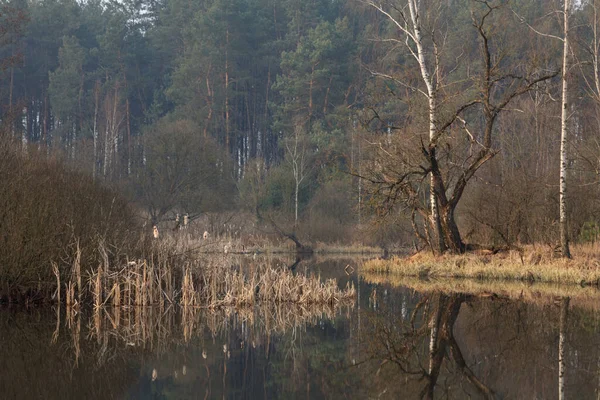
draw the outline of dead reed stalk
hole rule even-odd
[[[61,300],[61,292],[60,287],[61,289],[60,276],[60,272],[58,266],[55,262],[52,262],[52,264],[53,272],[56,278],[57,282],[57,287],[56,291],[57,295],[57,302],[60,306]]]
[[[93,293],[94,303],[94,309],[98,309],[102,306],[103,302],[102,289],[102,282],[101,277],[102,279],[103,271],[102,266],[99,266],[99,267],[96,273],[95,278]]]
[[[218,259],[177,259],[169,255],[168,250],[160,249],[147,260],[126,261],[125,265],[120,266],[116,263],[110,266],[106,249],[101,243],[97,248],[101,255],[102,263],[97,270],[90,273],[88,284],[94,306],[98,308],[105,304],[117,307],[124,306],[147,306],[179,303],[182,307],[218,307],[231,306],[242,307],[259,303],[332,304],[354,301],[356,292],[352,284],[345,288],[339,288],[337,282],[331,279],[324,282],[317,276],[296,274],[286,269],[273,268],[266,263],[255,265],[249,270],[243,271],[228,260]],[[72,280],[67,290],[69,303],[74,304],[75,285],[72,281],[78,281],[79,261],[72,266]],[[82,296],[82,291],[78,289],[78,295]]]
[[[76,246],[75,253],[75,257],[72,265],[71,272],[71,277],[70,282],[74,279],[77,285],[77,290],[78,302],[81,303],[82,297],[82,289],[81,266],[81,251],[79,239],[75,241]],[[70,304],[74,304],[74,292],[75,288],[73,288],[73,292],[70,298]]]
[[[74,305],[74,294],[75,288],[73,282],[69,281],[66,288],[66,303],[67,307],[70,307]]]

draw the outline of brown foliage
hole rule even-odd
[[[5,300],[18,301],[20,297],[33,298],[37,296],[47,298],[50,290],[54,290],[56,280],[51,263],[57,263],[62,282],[66,282],[78,253],[84,269],[95,268],[100,264],[101,256],[97,250],[101,243],[107,250],[107,256],[112,259],[123,258],[123,254],[132,254],[140,243],[139,228],[136,224],[133,213],[124,199],[107,188],[95,182],[89,177],[68,169],[57,160],[49,159],[41,152],[30,148],[25,151],[4,139],[0,144],[0,294]]]

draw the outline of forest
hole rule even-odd
[[[307,240],[377,245],[430,246],[437,251],[464,251],[468,243],[499,245],[560,242],[561,230],[573,242],[594,242],[599,235],[600,117],[600,2],[594,0],[566,1],[501,0],[441,0],[372,2],[368,0],[125,0],[121,1],[3,0],[0,11],[0,96],[2,151],[9,155],[3,160],[4,216],[16,214],[16,200],[46,187],[23,178],[29,189],[16,189],[20,172],[46,169],[28,165],[50,159],[74,172],[81,182],[72,189],[87,188],[86,178],[122,193],[139,214],[158,226],[186,213],[193,219],[212,213],[242,212],[253,222],[268,219]],[[8,217],[3,220],[5,228],[19,223]],[[559,215],[564,199],[565,221]]]

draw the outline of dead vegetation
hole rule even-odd
[[[72,170],[60,160],[48,157],[42,150],[31,147],[25,152],[15,143],[1,138],[0,146],[0,302],[23,303],[50,300],[57,280],[81,286],[82,282],[70,275],[82,273],[73,270],[73,265],[97,268],[105,255],[110,261],[124,259],[125,254],[139,254],[146,245],[147,239],[133,209],[122,196],[83,173]],[[106,254],[97,251],[100,245],[104,247]]]
[[[596,245],[579,245],[572,248],[573,259],[565,259],[558,256],[551,247],[529,246],[518,251],[514,250],[496,253],[486,251],[482,251],[458,255],[446,254],[442,256],[434,256],[429,253],[422,252],[409,257],[395,257],[390,260],[375,259],[364,263],[363,270],[367,272],[386,273],[423,278],[464,278],[484,280],[513,280],[533,282],[545,282],[565,284],[596,285],[600,284],[600,262],[597,257],[600,253],[600,248]]]
[[[87,279],[88,284],[83,290],[79,289],[77,293],[79,297],[89,295],[96,309],[106,306],[122,307],[176,304],[186,307],[214,307],[233,306],[241,307],[262,303],[327,304],[332,305],[354,301],[356,292],[352,284],[341,290],[333,279],[322,282],[320,277],[296,274],[286,269],[273,268],[265,261],[255,263],[246,270],[241,270],[227,258],[186,259],[177,261],[163,249],[146,260],[130,261],[122,265],[110,265],[107,258],[99,268],[88,272]],[[70,281],[62,289],[68,293],[74,282]]]
[[[178,229],[176,223],[169,221],[160,224],[160,243],[170,247],[181,253],[201,255],[212,254],[222,254],[226,252],[230,254],[296,254],[298,250],[294,243],[288,239],[279,235],[268,234],[257,230],[252,231],[248,228],[243,228],[236,225],[225,230],[210,230],[212,225],[205,221],[192,221],[186,229]],[[381,255],[383,251],[381,247],[365,245],[358,242],[353,243],[310,241],[309,244],[313,253],[329,254]]]

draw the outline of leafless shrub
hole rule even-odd
[[[2,242],[0,246],[0,298],[8,302],[30,301],[49,299],[55,290],[56,274],[51,263],[56,264],[63,289],[71,282],[76,285],[77,295],[82,292],[81,279],[81,266],[96,268],[103,260],[97,249],[99,243],[104,243],[107,257],[111,260],[123,260],[126,254],[136,254],[142,251],[144,240],[139,234],[142,230],[136,221],[134,213],[125,200],[108,188],[82,174],[70,170],[58,160],[49,158],[32,147],[24,154],[18,145],[2,138],[0,142],[0,222]]]

